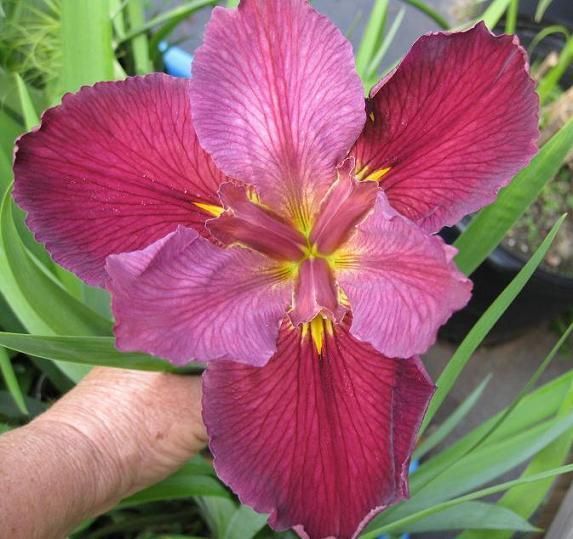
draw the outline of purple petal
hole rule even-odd
[[[244,187],[229,182],[222,185],[220,192],[221,199],[227,208],[226,212],[218,218],[207,222],[207,227],[219,241],[227,245],[238,243],[249,247],[276,259],[281,260],[297,260],[303,257],[303,248],[306,244],[306,238],[289,223],[273,211],[250,200]]]
[[[61,105],[45,112],[39,129],[19,139],[15,163],[15,199],[28,214],[28,223],[39,241],[44,242],[55,260],[91,284],[103,285],[106,277],[104,266],[107,255],[143,248],[171,232],[180,224],[201,230],[208,215],[193,203],[218,204],[217,189],[223,177],[198,144],[191,121],[188,81],[158,74],[115,82],[103,82],[65,96]]]
[[[446,225],[453,225],[462,217],[492,202],[500,188],[508,183],[517,172],[528,163],[535,152],[538,133],[538,99],[535,93],[534,82],[529,75],[526,54],[515,36],[493,36],[482,22],[466,32],[431,34],[421,37],[395,71],[374,88],[370,102],[371,118],[352,152],[361,176],[379,178],[392,206],[431,233]]]
[[[142,351],[162,357],[179,365],[193,360],[206,361],[221,359],[233,360],[259,366],[264,365],[275,352],[280,323],[289,305],[292,293],[292,284],[275,264],[264,256],[244,248],[219,248],[191,229],[180,227],[174,232],[143,250],[110,256],[106,266],[110,279],[108,285],[112,295],[112,307],[116,320],[115,330],[118,348],[124,351]]]
[[[356,338],[370,343],[383,354],[392,357],[407,357],[425,352],[435,341],[439,327],[446,322],[452,313],[466,305],[470,298],[471,282],[456,269],[452,259],[456,251],[436,236],[430,236],[417,226],[390,207],[383,193],[379,193],[373,213],[359,226],[336,260],[336,278],[349,299],[353,318],[351,332]]]
[[[332,185],[321,206],[319,214],[310,237],[311,243],[316,243],[317,249],[323,255],[330,255],[349,238],[355,227],[373,207],[379,188],[377,182],[363,182],[355,180],[352,176],[354,167],[354,160],[348,159],[339,170],[338,180]]]
[[[256,186],[260,191],[264,202],[277,208],[281,206],[303,226],[308,220],[308,212],[312,210],[335,177],[335,167],[348,151],[362,130],[365,119],[363,91],[355,70],[351,45],[330,21],[316,12],[306,0],[243,0],[237,11],[216,7],[206,30],[204,43],[195,56],[191,90],[194,120],[201,143],[213,156],[219,167],[228,175]]]
[[[322,258],[308,258],[299,265],[294,298],[294,306],[290,316],[294,325],[309,322],[320,313],[332,319],[340,320],[345,311],[338,303],[338,293],[334,277],[327,261]]]
[[[242,502],[263,513],[271,513],[269,524],[280,531],[295,526],[302,537],[350,539],[380,510],[407,496],[407,470],[417,431],[433,391],[433,386],[418,359],[387,359],[370,346],[353,339],[345,325],[335,326],[333,333],[326,330],[322,351],[318,353],[308,333],[305,338],[287,322],[281,331],[277,353],[264,368],[254,368],[233,363],[210,364],[204,377],[203,413],[218,474],[239,496]]]

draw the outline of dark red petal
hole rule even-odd
[[[155,74],[116,82],[103,82],[65,96],[61,105],[45,112],[40,129],[22,137],[18,143],[15,165],[15,199],[29,213],[28,223],[40,242],[45,243],[55,260],[91,284],[100,285],[105,281],[104,259],[109,255],[143,248],[174,230],[180,224],[203,231],[205,219],[210,215],[193,203],[218,204],[217,189],[223,177],[199,145],[192,125],[187,80]]]
[[[533,82],[528,73],[526,54],[515,36],[493,36],[482,22],[466,32],[429,34],[420,38],[396,70],[373,90],[370,104],[370,120],[352,152],[356,158],[360,176],[378,178],[393,207],[431,233],[446,225],[455,224],[460,218],[493,201],[499,189],[508,183],[519,170],[527,164],[536,151],[538,112],[538,101]]]
[[[407,495],[407,470],[417,431],[433,391],[433,386],[418,359],[389,359],[351,337],[346,326],[337,326],[332,334],[325,330],[322,352],[318,353],[309,333],[304,336],[285,321],[279,339],[277,353],[264,368],[255,368],[233,363],[210,364],[204,377],[204,418],[209,434],[217,473],[239,496],[242,501],[263,513],[270,513],[270,525],[279,530],[300,525],[303,537],[349,539],[377,512]]]

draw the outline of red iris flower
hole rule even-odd
[[[535,152],[538,105],[524,52],[514,37],[492,35],[482,23],[465,32],[429,34],[419,39],[399,66],[373,89],[365,104],[361,83],[355,71],[351,46],[339,31],[304,0],[244,0],[236,11],[215,7],[202,47],[197,51],[191,82],[157,74],[84,88],[44,114],[41,127],[19,140],[15,164],[15,199],[28,213],[28,225],[57,261],[89,283],[111,291],[118,348],[129,351],[140,350],[183,364],[194,359],[209,363],[204,379],[204,415],[219,476],[249,505],[269,515],[275,529],[295,528],[303,538],[354,537],[372,515],[407,495],[407,469],[418,428],[434,388],[418,358],[435,340],[438,327],[469,300],[471,284],[451,262],[455,251],[433,233],[487,204]]]

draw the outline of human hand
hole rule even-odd
[[[87,377],[46,412],[24,427],[10,431],[0,438],[0,529],[13,539],[62,538],[84,519],[105,512],[125,497],[160,480],[177,470],[182,464],[206,445],[207,437],[201,417],[201,386],[199,377],[104,368],[95,368]]]

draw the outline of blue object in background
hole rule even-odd
[[[171,46],[165,42],[161,42],[159,45],[159,50],[161,51],[165,70],[168,74],[176,77],[187,78],[191,78],[191,67],[193,56],[179,47]]]
[[[170,75],[178,77],[187,78],[191,78],[191,67],[193,56],[179,47],[174,46],[170,46],[165,42],[161,42],[159,48],[162,53],[163,62],[165,67],[165,71]],[[413,473],[417,469],[419,464],[418,461],[411,461],[409,469],[409,474]],[[410,539],[410,534],[403,534],[400,539]],[[377,539],[388,539],[388,535],[383,535]]]

